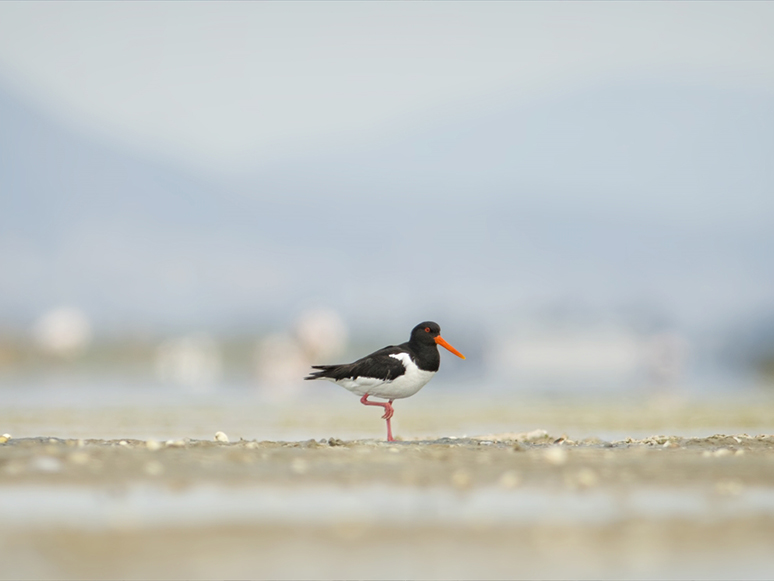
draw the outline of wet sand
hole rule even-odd
[[[85,391],[79,400],[73,392],[26,393],[3,406],[0,429],[15,436],[0,445],[0,578],[7,579],[387,578],[771,578],[774,561],[774,403],[771,398],[667,398],[632,401],[608,398],[593,400],[418,396],[396,408],[394,428],[402,441],[384,443],[381,414],[337,392],[302,402],[272,402],[220,393],[200,398],[108,392]],[[231,441],[214,441],[218,430],[226,432]]]
[[[0,510],[5,520],[0,537],[1,578],[200,578],[223,577],[278,578],[533,578],[537,577],[614,578],[767,578],[774,569],[774,436],[741,434],[691,438],[668,436],[605,441],[595,438],[576,440],[534,429],[529,432],[386,443],[375,439],[348,440],[256,441],[97,439],[13,438],[0,446]]]
[[[702,438],[663,436],[609,442],[594,438],[576,441],[537,430],[528,433],[413,441],[341,440],[336,438],[290,442],[242,440],[234,443],[186,439],[165,441],[60,439],[56,438],[13,438],[0,447],[0,482],[2,486],[32,484],[52,486],[75,485],[106,487],[143,483],[169,487],[184,487],[203,484],[226,486],[270,485],[275,486],[364,486],[368,485],[471,488],[506,485],[511,473],[514,486],[529,486],[544,489],[602,486],[623,488],[630,486],[707,487],[721,489],[732,482],[741,487],[774,485],[774,435],[718,435]]]

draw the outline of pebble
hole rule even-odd
[[[7,434],[2,434],[2,436],[0,436],[0,444],[4,444],[8,442],[11,438],[12,439],[11,435],[6,433]]]
[[[559,447],[552,447],[545,450],[543,454],[545,460],[549,463],[555,465],[561,465],[565,464],[568,458],[568,454],[566,449]]]
[[[702,457],[723,457],[728,456],[734,454],[734,451],[728,448],[720,448],[713,451],[706,450],[702,452]]]
[[[229,439],[227,435],[223,432],[219,431],[215,433],[214,437],[215,441],[224,443],[228,443]]]
[[[255,449],[259,448],[259,444],[258,443],[254,441],[250,441],[244,446],[248,449]]]
[[[185,445],[185,441],[183,440],[167,440],[164,444],[168,447],[184,447]]]
[[[125,440],[121,440],[120,442],[119,440],[119,445],[122,446],[128,446],[128,442]]]
[[[155,440],[148,440],[145,444],[146,448],[151,451],[155,451],[161,449],[162,445],[161,443]]]

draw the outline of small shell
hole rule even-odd
[[[148,440],[145,444],[146,448],[151,451],[155,451],[160,449],[163,445],[161,443],[155,440]]]

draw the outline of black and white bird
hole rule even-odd
[[[388,346],[349,364],[327,365],[313,365],[313,369],[319,370],[309,374],[305,380],[327,379],[360,396],[362,405],[382,406],[385,410],[383,417],[387,424],[387,441],[394,441],[392,434],[390,421],[394,413],[392,402],[396,399],[406,398],[415,394],[433,378],[440,365],[439,344],[460,358],[466,358],[440,336],[440,327],[437,323],[428,321],[419,324],[412,331],[409,341],[396,346]],[[385,402],[368,401],[369,396],[389,400]]]

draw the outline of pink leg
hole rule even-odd
[[[360,401],[363,405],[376,406],[380,406],[384,408],[385,412],[382,418],[386,420],[387,426],[387,441],[394,441],[391,430],[391,424],[390,420],[394,413],[392,405],[393,400],[389,400],[388,403],[368,401],[368,394],[365,394]]]
[[[391,429],[391,418],[394,414],[394,410],[391,404],[392,404],[393,400],[388,401],[389,408],[387,408],[384,416],[382,417],[386,420],[387,428],[387,442],[395,441],[394,440]]]

